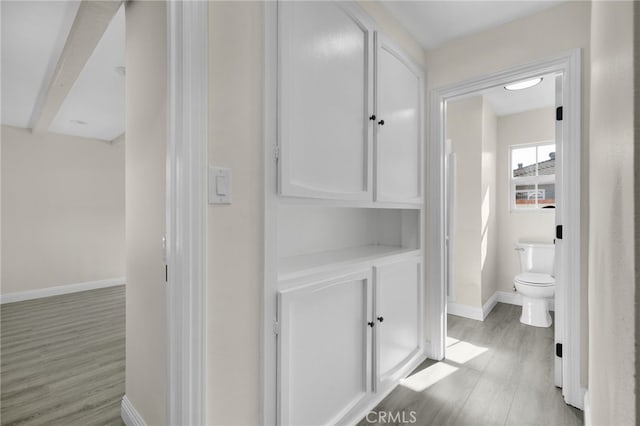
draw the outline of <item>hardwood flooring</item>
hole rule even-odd
[[[382,425],[395,424],[480,426],[485,425],[583,425],[583,415],[581,411],[564,403],[560,390],[553,385],[553,328],[540,328],[523,325],[518,321],[522,307],[499,303],[484,322],[448,315],[448,326],[447,359],[441,362],[426,360],[398,386],[366,417],[360,421],[359,425]]]
[[[125,383],[125,286],[114,287],[7,304],[0,306],[0,325],[1,329],[0,346],[0,421],[2,425],[122,425],[120,414],[120,405]]]

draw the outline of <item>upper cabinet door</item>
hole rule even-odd
[[[368,119],[373,110],[372,81],[373,44],[371,34],[363,20],[352,7],[334,2],[280,2],[278,6],[279,20],[278,118],[279,172],[279,191],[280,195],[343,200],[372,200],[372,142],[373,122]]]
[[[376,101],[377,105],[376,134],[376,201],[418,203],[422,203],[422,146],[423,137],[422,124],[423,72],[387,40],[382,36],[376,33],[376,76],[377,80]]]

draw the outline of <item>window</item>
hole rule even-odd
[[[512,210],[531,210],[555,207],[555,143],[543,142],[531,145],[516,145],[510,147],[510,185],[511,191],[510,202]]]

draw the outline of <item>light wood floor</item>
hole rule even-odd
[[[368,416],[374,422],[381,412],[404,412],[404,420],[410,424],[412,411],[416,419],[415,425],[546,425],[583,425],[583,416],[581,411],[565,404],[559,390],[553,386],[553,328],[540,328],[523,325],[519,321],[521,307],[507,304],[498,304],[484,322],[448,315],[448,341],[447,359],[442,362],[427,360],[372,411],[379,414]],[[365,418],[358,424],[362,425],[381,424],[403,424],[397,421],[372,423]]]
[[[28,301],[5,304],[0,307],[0,357],[1,425],[123,425],[120,416],[120,404],[124,391],[125,369],[125,286],[114,287]]]

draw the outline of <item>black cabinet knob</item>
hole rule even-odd
[[[372,328],[374,327],[375,323],[372,321],[371,321],[367,323],[369,327],[370,326]]]
[[[378,319],[377,320],[382,323],[384,320],[385,319],[381,316],[380,316],[376,318]]]
[[[383,124],[384,126],[384,120],[380,120],[379,122],[378,120],[378,124],[382,126]]]
[[[371,115],[369,118],[369,120],[374,120],[376,119],[376,115]]]

